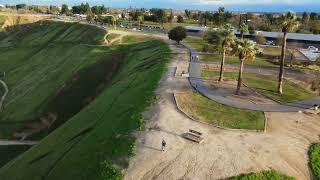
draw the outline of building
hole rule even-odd
[[[288,42],[296,42],[308,44],[320,44],[320,35],[311,34],[293,33],[288,33],[288,39],[287,37]],[[256,31],[256,33],[254,34],[247,34],[246,37],[249,38],[255,38],[259,33],[263,34],[264,37],[269,40],[274,40],[278,38],[283,36],[283,33],[281,32],[272,32],[260,31]],[[236,31],[236,35],[240,35],[240,33]]]
[[[287,41],[290,42],[294,42],[306,44],[315,44],[320,45],[320,35],[311,34],[293,33],[288,33],[288,36]],[[279,37],[282,37],[284,33],[280,32],[271,32],[261,31],[257,31],[253,34],[245,34],[245,37],[251,39],[255,39],[256,36],[261,33],[267,40],[275,40]],[[190,26],[186,26],[187,32],[192,34],[193,35],[199,36],[210,29],[211,28],[206,27]],[[239,32],[235,32],[235,35],[239,37],[240,35],[240,33]]]

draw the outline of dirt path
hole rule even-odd
[[[131,162],[129,167],[125,173],[125,179],[129,180],[146,179],[191,179],[195,180],[214,179],[219,179],[244,173],[272,168],[300,179],[310,179],[308,165],[308,159],[307,152],[310,144],[319,140],[320,128],[320,115],[308,115],[301,113],[268,113],[267,116],[269,120],[267,133],[260,133],[237,131],[228,131],[219,129],[190,120],[177,110],[172,93],[180,91],[190,90],[190,86],[186,79],[174,77],[174,73],[177,66],[183,62],[188,60],[188,56],[180,52],[187,52],[182,48],[177,48],[171,44],[172,51],[177,53],[169,66],[168,72],[161,82],[158,93],[161,97],[158,104],[145,114],[146,119],[150,120],[146,126],[147,130],[143,132],[139,135],[136,156]],[[191,128],[204,133],[205,141],[201,144],[197,144],[187,141],[180,136],[186,132]],[[162,138],[166,140],[168,146],[165,152],[160,151]]]
[[[17,145],[34,145],[38,143],[37,141],[19,141],[9,140],[11,141],[7,140],[0,140],[0,146],[4,146]]]
[[[9,92],[8,87],[4,81],[0,80],[0,84],[3,86],[4,90],[4,94],[1,96],[0,101],[0,111],[1,113],[3,106],[2,108],[3,104],[3,103],[8,93]]]

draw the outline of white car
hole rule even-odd
[[[270,46],[272,45],[275,45],[274,41],[268,41],[264,44]]]
[[[311,52],[316,52],[320,50],[314,46],[309,46],[307,50]]]

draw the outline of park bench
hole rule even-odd
[[[202,133],[199,132],[191,129],[190,128],[189,132],[183,134],[183,137],[186,139],[197,143],[201,143],[203,140],[202,136],[201,138],[202,134]]]
[[[202,133],[195,130],[189,129],[189,132],[195,134],[199,135],[200,137],[202,134]]]

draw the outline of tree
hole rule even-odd
[[[142,16],[138,16],[137,21],[138,19],[139,29],[141,29],[141,24],[143,23],[144,17]]]
[[[185,14],[188,19],[190,19],[191,15],[191,11],[190,11],[186,9],[185,12]]]
[[[239,30],[241,37],[242,41],[244,38],[244,34],[249,32],[248,27],[249,26],[244,23],[242,23],[239,28]]]
[[[253,41],[249,40],[245,39],[247,40],[239,40],[237,41],[236,50],[240,61],[240,65],[238,78],[237,89],[235,94],[238,95],[239,95],[242,84],[242,78],[244,66],[244,62],[249,59],[254,59],[256,54],[256,50]]]
[[[114,28],[116,27],[117,17],[115,16],[111,16],[111,18],[112,24]]]
[[[320,34],[320,20],[315,20],[314,22],[313,20],[311,27],[310,26],[310,31],[314,34]]]
[[[17,4],[16,7],[17,10],[22,9],[24,9],[28,6],[25,4]]]
[[[265,44],[266,43],[266,39],[263,34],[264,33],[259,33],[256,37],[256,42],[261,45]]]
[[[183,17],[180,15],[178,15],[177,19],[177,23],[183,23],[184,21]]]
[[[64,4],[63,4],[61,8],[61,9],[60,13],[63,14],[68,14],[69,10],[68,5]]]
[[[176,41],[179,45],[181,40],[182,41],[185,38],[187,37],[186,29],[185,28],[181,26],[178,26],[169,31],[168,35],[169,39]]]
[[[174,18],[173,11],[171,10],[169,15],[168,18],[168,22],[171,23],[172,23],[172,22]]]
[[[277,37],[275,41],[275,45],[280,46],[284,45],[283,44],[284,39],[282,35],[281,35]]]
[[[310,19],[313,20],[317,20],[318,18],[318,14],[313,12],[311,13],[310,14]]]
[[[59,11],[59,7],[51,5],[49,7],[49,12],[47,13],[54,14],[59,14],[60,10]]]
[[[282,86],[283,82],[284,72],[284,68],[286,52],[286,48],[287,42],[286,43],[287,37],[289,32],[293,30],[298,26],[298,22],[297,17],[294,13],[289,12],[280,16],[280,25],[282,29],[283,35],[283,42],[281,54],[280,68],[279,72],[278,89],[278,93],[282,94],[283,92]]]
[[[220,69],[220,74],[219,81],[222,82],[224,77],[224,70],[225,58],[228,51],[232,48],[235,43],[235,40],[236,38],[232,32],[228,27],[225,27],[225,28],[219,31],[211,31],[207,32],[204,38],[208,43],[213,45],[222,53],[222,57]]]
[[[157,22],[161,23],[162,27],[163,25],[167,20],[167,16],[166,13],[164,9],[160,9],[154,8],[149,11],[154,15]]]
[[[90,7],[88,3],[85,4],[81,3],[81,5],[77,6],[73,6],[72,9],[72,13],[77,14],[84,14],[89,11],[90,8],[90,12],[91,11]]]
[[[104,5],[100,6],[93,6],[91,9],[92,13],[96,15],[100,15],[105,13],[106,11],[106,7],[105,9]]]
[[[308,13],[304,12],[303,14],[302,21],[304,24],[308,24],[308,23],[310,19],[310,17]]]

